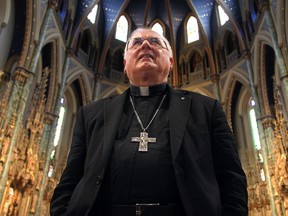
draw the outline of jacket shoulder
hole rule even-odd
[[[193,101],[194,99],[198,100],[210,102],[215,102],[216,99],[196,92],[185,90],[172,90],[177,94],[179,94],[179,96],[190,96],[192,99]]]
[[[102,98],[96,101],[93,101],[89,103],[82,106],[84,111],[88,111],[93,110],[95,111],[95,109],[99,109],[103,108],[104,103],[107,101],[115,99],[121,96],[119,95],[112,95],[114,96],[110,96],[108,97]]]

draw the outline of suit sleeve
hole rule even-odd
[[[233,134],[229,126],[224,112],[219,102],[215,101],[213,112],[212,123],[212,145],[213,157],[216,174],[217,179],[220,191],[221,197],[223,216],[248,216],[248,209],[247,204],[248,200],[246,178],[245,174],[242,168],[236,147],[236,142]]]
[[[83,114],[83,110],[81,107],[77,114],[76,121],[74,128],[71,146],[66,166],[59,182],[55,189],[50,205],[50,216],[56,216],[63,215],[66,210],[73,192],[76,186],[82,177],[83,175],[84,165],[86,153],[85,137],[85,130]]]

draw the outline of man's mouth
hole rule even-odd
[[[151,54],[147,54],[149,53],[145,54],[141,54],[138,59],[140,60],[141,59],[145,59],[149,58],[150,59],[154,59],[154,56]]]

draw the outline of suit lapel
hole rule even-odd
[[[169,104],[170,108],[169,107],[170,125],[170,137],[171,145],[172,159],[174,163],[176,161],[175,160],[177,156],[180,149],[180,148],[186,127],[189,116],[191,97],[187,94],[181,92],[181,93],[175,91],[171,89],[170,90],[170,100]]]
[[[126,90],[123,94],[118,97],[111,98],[110,100],[105,101],[104,106],[104,131],[103,154],[103,158],[104,166],[102,167],[106,168],[109,161],[110,156],[113,145],[121,117],[122,115],[126,97],[127,96],[127,92]]]

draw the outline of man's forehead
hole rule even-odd
[[[135,32],[135,33],[132,37],[132,38],[141,37],[147,38],[148,37],[158,37],[162,38],[161,37],[157,32],[150,30],[148,30],[144,29],[146,30],[142,30]]]

